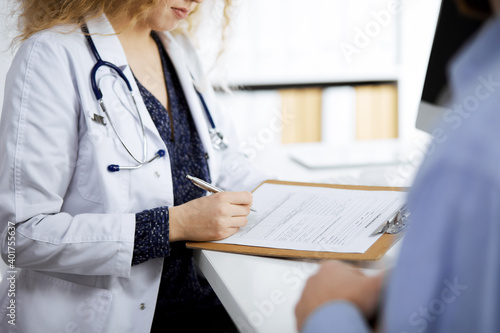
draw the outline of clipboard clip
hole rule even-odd
[[[390,234],[397,234],[404,230],[408,225],[408,218],[410,214],[407,208],[407,205],[403,205],[400,209],[376,230],[369,236],[374,236],[385,233]]]

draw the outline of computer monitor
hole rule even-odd
[[[438,126],[446,109],[443,107],[447,101],[449,96],[448,91],[448,65],[451,59],[479,28],[482,22],[465,17],[460,13],[454,0],[443,0],[432,46],[420,104],[416,124],[416,128],[424,131],[430,133]]]

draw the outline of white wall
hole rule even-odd
[[[402,0],[399,41],[400,45],[400,78],[399,82],[400,94],[400,132],[403,139],[410,139],[417,133],[414,126],[428,59],[434,30],[434,25],[438,15],[439,1],[433,0]],[[9,48],[11,39],[16,33],[15,19],[11,15],[11,11],[8,0],[0,0],[0,106],[3,105],[3,99],[5,83],[5,76],[11,63],[13,51]],[[271,35],[270,26],[273,21],[270,17],[267,22],[254,18],[253,24],[245,21],[247,25],[264,25],[263,31]],[[331,39],[339,40],[338,32],[331,28]],[[378,7],[383,8],[384,1],[388,3],[392,0],[377,0]],[[237,35],[243,41],[250,42],[245,38]],[[303,35],[297,42],[304,41]],[[233,59],[244,60],[240,56]],[[289,23],[295,18],[288,18]],[[280,25],[273,25],[279,29]],[[358,21],[358,26],[363,26]],[[338,9],[346,9],[339,6]],[[327,43],[325,48],[329,48]]]
[[[226,46],[222,64],[225,72],[215,72],[214,80],[225,79],[235,85],[286,83],[333,82],[340,76],[344,78],[351,76],[359,77],[368,76],[373,72],[382,72],[387,68],[392,69],[397,61],[395,39],[397,28],[394,15],[387,15],[382,25],[376,22],[380,19],[378,13],[386,11],[389,3],[396,0],[315,0],[309,4],[301,0],[252,0],[235,2],[234,16],[232,20],[232,38]],[[210,67],[217,49],[213,39],[214,33],[213,28],[204,26],[199,35],[199,43],[205,66]],[[348,46],[356,47],[355,54],[348,57],[344,48]],[[360,30],[363,37],[359,38]]]
[[[426,72],[439,12],[440,5],[440,1],[434,0],[402,0],[401,21],[400,48],[401,59],[399,85],[399,118],[400,131],[402,139],[407,141],[418,140],[427,135],[415,128],[416,117],[421,96]]]
[[[228,47],[223,65],[227,70],[226,80],[242,84],[263,83],[311,82],[334,81],[340,76],[369,77],[373,74],[398,78],[399,88],[399,132],[402,141],[426,140],[428,135],[415,128],[415,122],[440,5],[439,0],[397,0],[401,4],[396,15],[381,17],[381,13],[387,13],[396,0],[316,0],[313,12],[303,11],[299,14],[303,7],[300,1],[276,0],[255,0],[248,2],[238,2],[234,30],[234,41]],[[390,23],[381,23],[382,33],[370,39],[368,47],[362,48],[360,53],[353,56],[352,62],[348,64],[340,52],[341,43],[354,44],[361,41],[357,31],[366,29],[374,22],[379,22],[384,19]],[[211,59],[208,45],[212,32],[205,30],[204,38],[200,38],[200,46],[206,53],[202,58]],[[321,15],[313,15],[317,7],[322,9]]]

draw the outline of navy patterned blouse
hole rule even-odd
[[[164,315],[171,315],[193,309],[199,309],[221,304],[204,278],[198,276],[194,264],[191,250],[186,249],[185,242],[169,243],[169,214],[168,207],[161,207],[136,214],[136,226],[135,241],[132,265],[137,265],[150,259],[164,256],[164,264],[155,314],[155,318]],[[168,150],[171,164],[174,200],[174,205],[180,205],[205,195],[205,191],[195,186],[185,177],[189,174],[211,182],[205,152],[197,131],[175,69],[158,37],[153,33],[153,37],[157,44],[160,51],[169,102],[168,110],[145,88],[136,79],[142,97],[151,116]]]

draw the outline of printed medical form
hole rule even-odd
[[[258,213],[251,213],[248,218],[248,224],[234,235],[217,243],[312,251],[318,251],[348,253],[365,253],[382,235],[369,236],[405,204],[406,192],[349,190],[319,187],[264,184],[254,192],[254,199],[253,206],[257,208]]]

